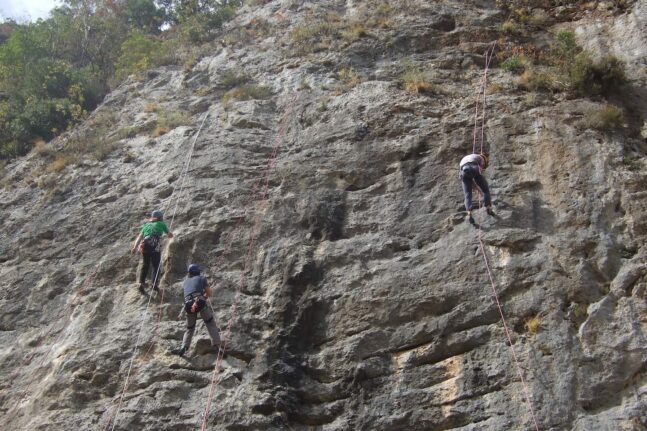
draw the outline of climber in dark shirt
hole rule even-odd
[[[182,344],[179,348],[172,350],[172,353],[182,356],[190,347],[197,320],[198,312],[202,318],[211,338],[212,346],[220,346],[220,340],[219,329],[215,322],[213,312],[207,298],[211,297],[212,291],[208,284],[206,277],[202,276],[200,268],[197,264],[191,264],[188,268],[188,272],[187,277],[183,283],[184,310],[186,314],[187,327],[185,331]]]

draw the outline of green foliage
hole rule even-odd
[[[227,104],[235,100],[242,101],[256,99],[268,99],[273,95],[271,88],[265,86],[261,86],[253,84],[245,84],[228,91],[223,97],[223,103]]]
[[[153,137],[158,137],[177,127],[184,125],[188,125],[192,123],[190,115],[182,111],[169,111],[163,110],[158,113],[157,122],[156,121],[157,126],[153,132]]]
[[[423,69],[410,62],[406,62],[403,66],[403,72],[400,78],[406,91],[414,94],[427,93],[433,93],[433,86],[428,73]]]
[[[250,78],[241,70],[230,69],[223,72],[221,77],[220,84],[223,88],[229,89],[233,88],[239,85],[244,84],[250,81]]]
[[[115,79],[120,80],[132,74],[139,74],[157,65],[162,64],[167,55],[166,47],[163,43],[152,36],[146,35],[138,31],[133,31],[123,43],[121,47],[121,53],[118,59],[115,72]]]
[[[566,72],[569,80],[569,88],[580,96],[595,95],[609,95],[619,90],[627,81],[624,63],[614,57],[605,57],[598,61],[594,61],[588,53],[579,53]]]
[[[512,71],[524,71],[519,80],[519,87],[533,91],[545,90],[562,91],[567,90],[581,97],[590,96],[608,96],[619,90],[627,81],[624,63],[614,57],[605,57],[595,61],[590,54],[582,50],[577,44],[574,33],[569,31],[560,31],[551,46],[547,57],[537,57],[544,58],[548,61],[549,66],[540,70],[531,68],[529,60],[524,61],[523,57],[516,58],[512,55],[501,64],[502,68]]]
[[[190,42],[204,42],[212,40],[222,25],[233,18],[236,12],[236,8],[242,5],[242,0],[236,0],[223,1],[215,0],[179,0],[175,8],[175,16],[180,25],[180,31],[184,39]]]
[[[514,55],[509,57],[501,63],[501,68],[507,71],[515,73],[519,73],[524,71],[528,63],[527,59],[521,56]]]
[[[583,303],[572,303],[571,306],[574,316],[578,319],[582,319],[586,317],[587,315],[587,305]]]
[[[566,88],[581,96],[598,95],[608,95],[620,88],[627,81],[624,64],[615,57],[605,57],[595,62],[590,54],[583,51],[577,44],[574,33],[569,31],[560,31],[556,36],[555,41],[552,46],[549,59],[552,65],[556,67],[560,74],[564,76]]]
[[[163,7],[158,7],[154,0],[125,0],[124,5],[124,13],[126,21],[131,27],[147,33],[154,34],[159,33],[161,27],[168,19],[167,10]]]
[[[18,24],[10,20],[0,24],[0,159],[15,157],[27,153],[38,139],[48,140],[69,129],[87,116],[100,102],[109,90],[130,74],[140,74],[149,68],[179,60],[183,56],[190,57],[186,64],[195,62],[197,46],[189,42],[211,40],[223,23],[233,17],[237,7],[243,3],[239,0],[63,0],[61,5],[52,11],[50,17],[31,24]],[[158,35],[164,26],[169,27],[163,39]],[[99,145],[108,150],[111,145]]]
[[[95,70],[91,67],[75,68],[68,61],[53,58],[48,49],[49,34],[40,22],[15,29],[5,44],[0,46],[0,88],[5,98],[0,109],[0,158],[10,158],[26,153],[31,147],[31,141],[40,138],[49,139],[84,118],[89,110],[93,110],[101,96],[97,88]]]
[[[506,20],[499,28],[499,29],[502,33],[509,34],[513,34],[518,32],[519,30],[519,25],[515,22],[512,20]]]
[[[619,129],[623,127],[625,123],[625,118],[621,109],[613,105],[608,104],[598,109],[593,109],[586,112],[583,119],[579,125],[584,128],[588,128],[603,131],[610,131]]]
[[[629,171],[635,172],[642,171],[642,167],[641,158],[637,157],[623,157],[623,163]],[[624,258],[630,258],[634,256],[626,250],[621,251],[621,256]]]
[[[581,52],[581,48],[577,44],[574,33],[570,31],[563,30],[557,33],[555,40],[550,49],[550,62],[562,70],[566,70],[572,62],[575,57]]]

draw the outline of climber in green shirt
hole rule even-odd
[[[157,210],[152,212],[150,221],[144,224],[132,248],[132,255],[139,251],[142,253],[143,263],[139,277],[139,289],[141,293],[146,293],[146,278],[152,263],[153,290],[159,291],[159,281],[162,275],[160,270],[161,254],[161,237],[166,233],[170,239],[174,236],[169,230],[163,219],[163,215],[162,211]]]

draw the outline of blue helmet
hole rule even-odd
[[[190,264],[188,267],[187,272],[192,275],[200,275],[201,271],[201,270],[198,264]]]
[[[156,210],[151,213],[151,217],[154,218],[161,220],[163,220],[163,212],[159,210]]]

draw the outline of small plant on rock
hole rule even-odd
[[[149,102],[144,108],[144,112],[148,113],[152,113],[157,111],[159,107],[157,103],[155,102]]]
[[[608,104],[598,109],[593,109],[586,112],[581,123],[580,123],[582,127],[604,131],[608,131],[617,130],[623,127],[625,123],[624,115],[621,109],[613,105]]]
[[[515,21],[511,20],[507,20],[502,24],[500,25],[499,29],[502,33],[509,34],[513,34],[518,32],[519,30],[519,26]]]
[[[405,91],[415,94],[429,94],[433,93],[433,85],[427,72],[421,68],[416,66],[411,63],[406,63],[404,66],[404,71],[401,76],[401,78]]]
[[[540,317],[538,316],[534,316],[527,318],[524,322],[524,326],[528,334],[533,335],[537,334],[541,328],[542,328],[543,324]]]
[[[230,69],[223,72],[220,81],[220,85],[226,89],[230,89],[235,87],[246,83],[250,81],[250,77],[241,70]]]
[[[557,81],[556,76],[549,71],[536,71],[532,69],[526,69],[522,75],[519,78],[518,84],[521,88],[532,91],[543,91],[555,89],[558,84]]]
[[[153,132],[153,137],[158,137],[163,135],[167,133],[171,130],[179,126],[191,124],[192,121],[190,115],[182,111],[175,110],[173,111],[163,111],[158,114],[157,125]]]
[[[46,158],[50,158],[55,156],[56,152],[52,147],[47,145],[45,141],[41,139],[36,141],[33,148],[33,151],[40,156]]]
[[[341,69],[338,73],[338,77],[341,82],[337,89],[338,92],[343,92],[348,91],[358,85],[362,82],[362,76],[354,68],[350,67]]]
[[[223,97],[223,103],[226,104],[236,100],[241,101],[257,99],[267,99],[271,97],[273,93],[270,87],[251,84],[245,84],[228,91]]]
[[[58,172],[62,171],[65,167],[69,165],[75,161],[73,157],[69,155],[65,154],[61,154],[56,157],[55,160],[48,165],[46,171],[52,173]]]
[[[579,54],[571,64],[568,70],[569,88],[581,96],[592,95],[609,95],[619,90],[627,81],[624,63],[614,57],[605,57],[595,62],[588,53],[583,52]]]
[[[514,55],[509,57],[501,63],[501,68],[507,71],[515,73],[519,73],[524,71],[529,63],[525,57]]]
[[[638,157],[634,157],[628,156],[630,157],[624,157],[623,159],[623,163],[627,168],[628,170],[633,172],[637,172],[642,170],[642,166],[641,159]]]

